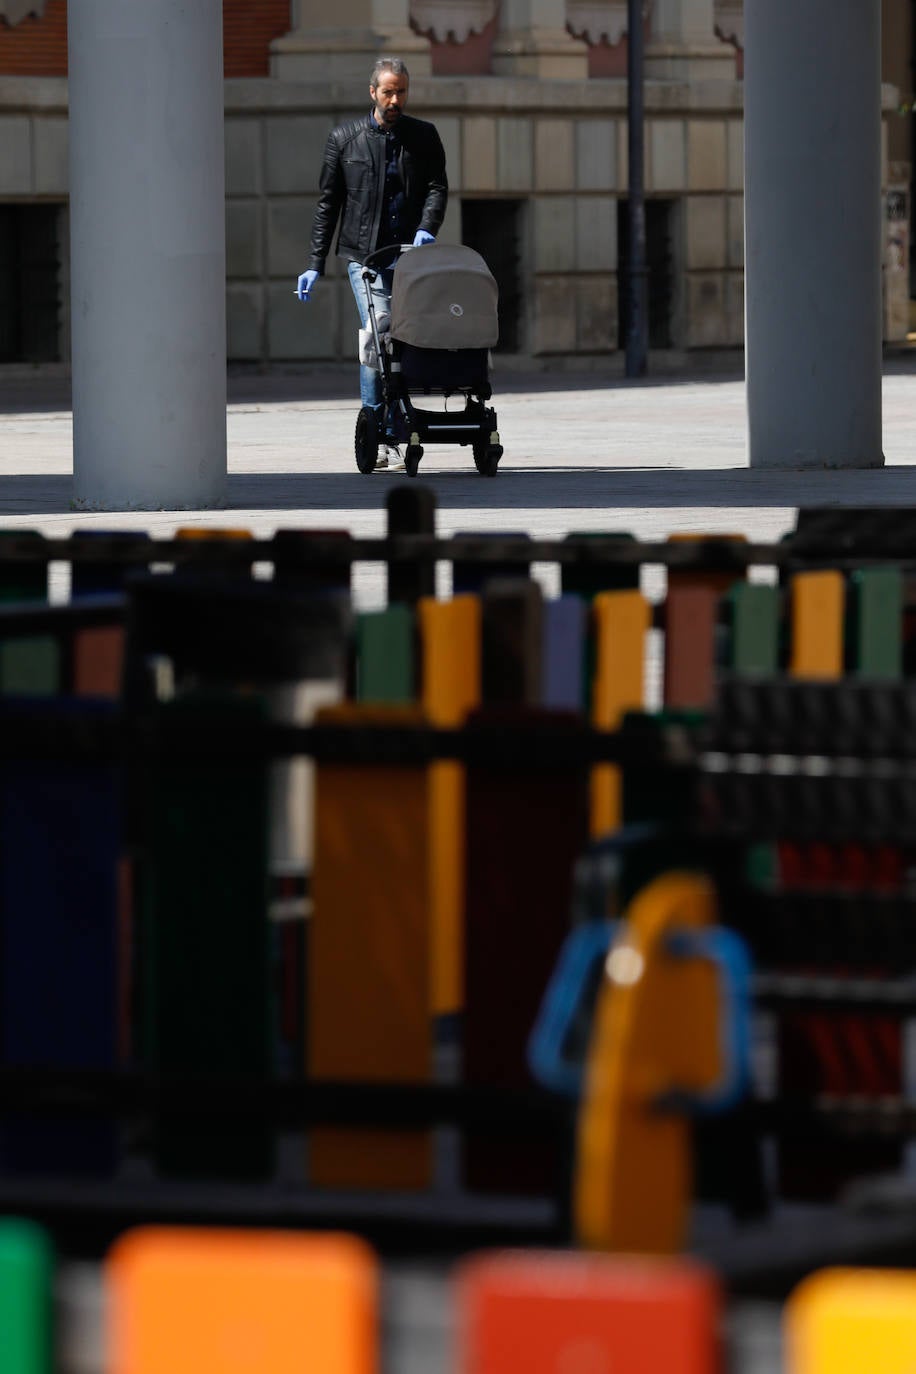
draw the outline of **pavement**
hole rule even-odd
[[[916,353],[904,352],[886,359],[883,388],[885,468],[853,471],[751,471],[747,464],[745,391],[739,354],[714,373],[695,360],[692,371],[631,382],[593,370],[576,372],[562,366],[522,372],[496,358],[491,380],[505,454],[496,480],[478,477],[468,448],[428,448],[417,479],[432,487],[437,496],[439,533],[525,530],[539,538],[559,537],[570,531],[625,530],[644,540],[663,538],[673,531],[736,532],[761,541],[776,540],[793,526],[799,505],[916,505]],[[243,526],[262,538],[282,527],[347,529],[360,536],[383,533],[385,496],[394,482],[408,481],[402,471],[359,475],[352,455],[358,373],[354,364],[261,374],[237,371],[230,373],[228,415],[228,509],[214,511],[87,513],[71,511],[72,423],[68,375],[61,369],[0,368],[0,528],[34,528],[59,537],[77,528],[146,529],[154,536],[169,537],[180,525]],[[384,599],[382,570],[365,565],[354,572],[354,595],[362,607]],[[556,590],[557,568],[534,569],[548,592]]]

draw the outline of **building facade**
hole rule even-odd
[[[368,108],[367,75],[379,51],[402,55],[411,69],[411,112],[436,122],[446,147],[451,196],[442,238],[479,248],[500,282],[501,350],[508,357],[620,368],[626,331],[627,175],[626,0],[339,0],[333,8],[307,0],[224,0],[228,357],[238,363],[284,365],[351,358],[356,346],[355,310],[346,277],[335,262],[305,310],[290,289],[305,265],[318,170],[328,128]],[[650,348],[677,358],[695,350],[739,348],[743,340],[742,0],[646,0],[646,166]],[[68,354],[66,0],[0,0],[0,362],[66,360]],[[884,175],[886,220],[885,335],[900,340],[909,330],[910,113],[912,22],[910,0],[885,0]]]

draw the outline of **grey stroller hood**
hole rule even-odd
[[[477,349],[494,347],[498,340],[497,285],[482,257],[469,247],[432,243],[403,254],[394,270],[391,305],[391,337],[403,343],[426,349]]]

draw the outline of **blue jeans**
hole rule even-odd
[[[360,396],[362,406],[380,411],[382,403],[381,373],[360,363]],[[393,266],[380,271],[369,286],[377,319],[382,315],[390,313]],[[361,277],[362,265],[351,261],[348,265],[348,276],[356,303],[362,328],[369,328],[368,308],[366,298],[366,286]]]

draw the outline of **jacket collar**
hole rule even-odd
[[[389,131],[378,124],[371,109],[366,117],[366,121],[370,131],[380,136],[385,137]],[[390,131],[399,137],[401,121],[406,117],[402,114],[395,129]]]

